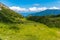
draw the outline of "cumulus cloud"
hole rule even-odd
[[[35,7],[31,7],[33,8],[29,8],[29,11],[37,11],[37,8]]]
[[[36,7],[32,7],[30,8],[29,9],[29,10],[34,12],[46,10],[48,8],[44,7],[40,8]]]
[[[13,6],[9,8],[15,11],[22,12],[34,12],[43,11],[47,9],[60,9],[60,8],[56,7],[49,7],[51,8],[43,7],[36,7],[24,8],[19,7],[15,6]]]
[[[19,11],[21,12],[28,11],[26,10],[28,9],[19,7],[15,6],[11,6],[13,7],[8,7],[11,9],[15,11]]]
[[[33,12],[42,11],[48,9],[45,7],[40,7],[42,8],[38,7],[40,8],[36,7],[32,7],[28,8],[23,8],[15,6],[11,6],[13,7],[8,7],[11,9],[15,11],[26,12]]]
[[[60,9],[60,8],[53,6],[55,7],[51,7],[48,9]]]

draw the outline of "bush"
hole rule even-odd
[[[17,30],[21,29],[19,27],[15,25],[16,26],[12,26],[8,28],[10,29]]]
[[[30,16],[26,19],[31,20],[37,22],[43,23],[44,24],[51,28],[53,27],[60,28],[60,16]]]

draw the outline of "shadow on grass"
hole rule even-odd
[[[9,29],[15,30],[19,30],[20,28],[18,26],[14,25],[12,26],[10,26]]]
[[[0,40],[2,40],[1,37]]]
[[[39,39],[37,36],[33,35],[25,35],[26,39],[25,37],[24,40],[39,40]]]

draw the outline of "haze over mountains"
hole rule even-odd
[[[24,16],[28,16],[31,15],[36,16],[40,16],[51,15],[59,15],[60,13],[60,9],[46,9],[46,10],[38,12],[17,12]]]
[[[42,16],[53,15],[59,15],[60,13],[60,9],[48,9],[40,12],[37,12],[30,15],[37,16]]]

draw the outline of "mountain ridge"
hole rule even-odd
[[[5,21],[8,22],[6,21],[15,22],[21,22],[19,20],[23,18],[24,17],[20,14],[19,14],[16,12],[10,9],[8,8],[10,7],[7,7],[3,4],[1,2],[0,6],[0,10],[1,8],[0,13],[0,19],[1,21]]]
[[[40,12],[37,12],[29,15],[36,16],[42,16],[53,15],[59,15],[60,13],[60,9],[48,9]]]

